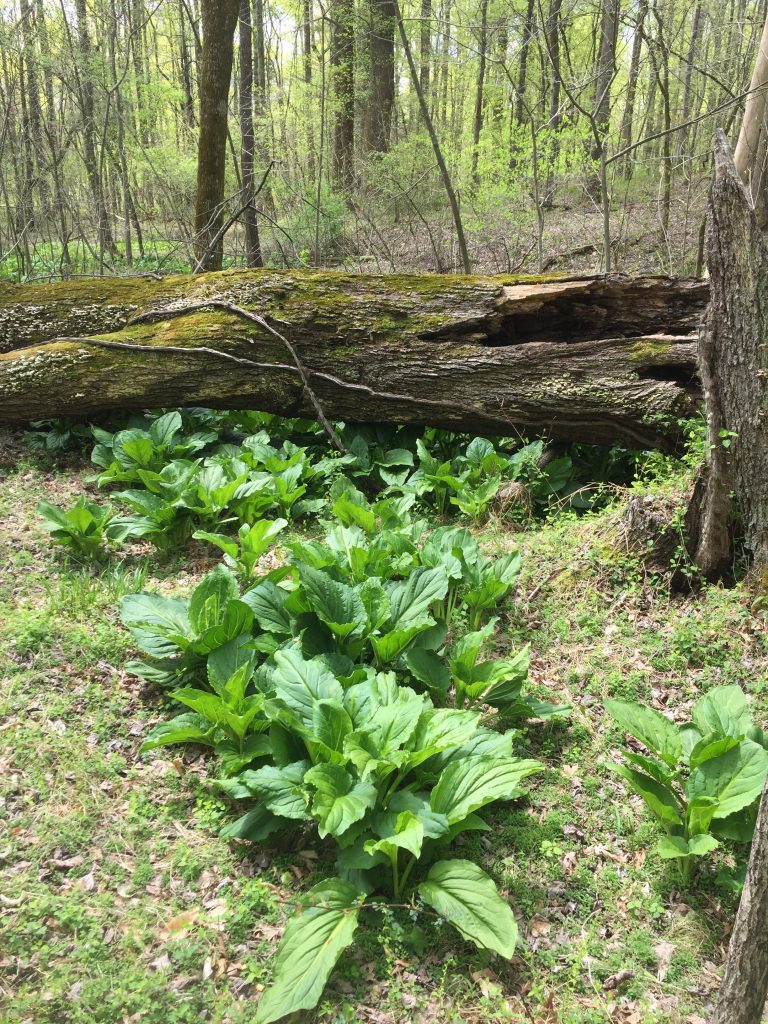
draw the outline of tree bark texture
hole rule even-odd
[[[389,148],[391,125],[395,96],[395,36],[396,16],[392,0],[369,0],[367,15],[369,82],[362,124],[363,146],[365,152],[386,152]]]
[[[768,335],[768,249],[733,160],[724,132],[718,131],[715,142],[715,178],[708,207],[707,256],[711,287],[710,302],[700,336],[700,365],[706,400],[710,454],[708,470],[701,479],[694,502],[700,505],[692,522],[694,560],[711,576],[727,570],[730,505],[730,493],[733,488],[739,503],[745,540],[757,566],[768,567],[768,346],[765,339]]]
[[[339,187],[347,189],[352,186],[354,175],[354,130],[355,86],[354,51],[354,0],[334,0],[329,8],[332,30],[330,65],[334,99],[334,114],[332,144],[333,170],[334,178]]]
[[[241,135],[241,171],[242,175],[243,218],[247,266],[251,268],[259,267],[263,265],[255,201],[255,185],[254,168],[255,138],[253,118],[253,72],[251,0],[240,0],[239,9],[239,59],[240,63],[239,88],[239,108]]]
[[[198,151],[197,192],[195,220],[196,243],[195,252],[199,269],[204,271],[221,269],[223,254],[223,241],[219,234],[223,223],[228,111],[228,102],[233,60],[234,35],[239,13],[239,0],[202,0],[203,43],[200,100],[200,125]]]
[[[677,418],[694,414],[700,395],[696,371],[696,331],[707,300],[707,283],[663,278],[493,278],[440,275],[368,276],[329,272],[255,270],[165,278],[118,278],[47,285],[0,285],[0,422],[19,422],[62,415],[86,417],[114,410],[187,404],[258,409],[289,415],[313,415],[312,404],[287,346],[273,331],[289,340],[327,417],[349,421],[422,423],[484,434],[547,433],[557,439],[644,447],[673,445],[678,437]]]
[[[747,876],[731,937],[724,975],[712,1024],[758,1024],[763,1018],[763,1011],[768,993],[768,823],[768,785],[765,786],[753,839]]]

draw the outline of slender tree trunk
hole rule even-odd
[[[518,68],[518,74],[513,103],[510,107],[510,145],[509,168],[513,172],[517,165],[522,141],[519,135],[519,129],[525,122],[527,109],[526,94],[528,71],[528,60],[531,42],[533,37],[535,21],[535,0],[527,0],[526,12],[523,27]]]
[[[195,125],[195,110],[192,75],[191,59],[187,43],[186,28],[187,17],[183,5],[179,8],[179,52],[181,79],[183,95],[182,106],[182,118],[187,130],[192,131]]]
[[[250,0],[240,0],[239,31],[239,60],[240,64],[239,89],[239,110],[241,134],[241,170],[243,186],[242,191],[244,209],[243,220],[245,231],[246,263],[248,267],[259,267],[263,265],[255,203],[254,160],[255,139],[253,121],[253,77],[251,9]]]
[[[635,106],[643,40],[644,25],[648,10],[648,0],[641,0],[638,10],[634,31],[626,98],[620,133],[620,150],[631,146],[633,139],[633,122],[635,114]],[[627,154],[622,165],[624,175],[627,179],[631,179],[634,162],[631,154]]]
[[[696,60],[702,27],[702,7],[701,0],[697,1],[693,11],[691,27],[691,32],[685,65],[683,80],[682,108],[679,121],[683,124],[690,119],[693,101],[692,92],[694,64]],[[679,131],[678,144],[678,152],[682,158],[687,154],[688,128],[684,127]]]
[[[79,55],[82,65],[79,74],[79,97],[83,123],[83,149],[86,171],[95,208],[98,225],[99,247],[100,259],[103,265],[104,254],[114,254],[115,248],[108,217],[99,162],[96,153],[96,130],[91,38],[87,22],[86,0],[75,0],[79,50]]]
[[[550,91],[549,124],[550,139],[547,180],[542,204],[546,207],[551,205],[554,198],[555,184],[555,168],[559,151],[558,135],[561,117],[560,108],[561,76],[560,35],[560,19],[562,0],[551,0],[546,25],[546,44],[552,75]]]
[[[476,87],[473,126],[472,177],[473,187],[478,188],[480,181],[478,170],[479,150],[484,110],[484,93],[487,51],[487,32],[488,0],[481,0],[480,13],[480,29],[478,43],[478,51],[479,57]]]
[[[528,57],[535,24],[535,0],[528,0],[522,36],[519,62],[517,86],[514,107],[514,118],[517,125],[522,125],[524,121],[525,102],[526,94]]]
[[[450,43],[452,0],[443,0],[443,16],[441,22],[441,30],[442,34],[440,56],[440,87],[439,98],[440,124],[444,130],[448,121],[450,62]]]
[[[417,96],[423,119],[432,144],[438,166],[451,209],[455,227],[462,267],[465,274],[471,274],[471,262],[466,242],[460,210],[449,171],[445,161],[424,94],[421,88],[418,74],[397,0],[394,0],[397,21],[401,42],[408,64],[412,83]]]
[[[307,149],[307,170],[309,179],[314,180],[316,176],[316,152],[315,129],[313,122],[313,102],[311,87],[313,75],[312,56],[312,39],[313,31],[312,0],[302,0],[302,23],[301,27],[303,80],[304,84],[304,127]]]
[[[223,239],[220,234],[223,221],[228,115],[228,100],[232,70],[234,36],[239,10],[239,0],[202,0],[203,41],[201,77],[200,118],[195,225],[195,252],[198,269],[204,272],[221,268],[223,257]]]
[[[40,204],[40,221],[44,222],[47,218],[50,204],[50,197],[47,182],[47,165],[42,127],[42,116],[40,102],[40,90],[38,76],[38,56],[36,51],[33,19],[34,15],[29,0],[20,0],[21,27],[24,50],[25,90],[27,102],[29,133],[35,159],[36,175],[36,188]]]
[[[330,17],[332,22],[331,61],[331,78],[334,96],[334,110],[332,156],[334,178],[339,187],[346,190],[352,189],[354,175],[354,0],[332,0]]]
[[[593,113],[593,120],[596,132],[601,142],[594,141],[593,159],[599,159],[609,127],[611,104],[611,86],[615,70],[615,55],[618,24],[618,11],[617,0],[602,0],[600,24],[600,40],[595,79],[595,95]]]
[[[109,55],[116,115],[115,117],[117,160],[120,179],[120,189],[122,197],[124,258],[129,268],[133,266],[133,250],[132,245],[130,184],[126,154],[122,96],[117,66],[117,40],[119,24],[118,14],[114,0],[112,0],[112,15],[109,34]]]
[[[750,193],[753,204],[757,209],[759,222],[763,228],[768,220],[768,198],[765,187],[766,170],[764,166],[764,154],[768,137],[768,15],[764,26],[749,87],[751,91],[746,100],[745,110],[734,155],[735,166]]]
[[[428,99],[430,95],[430,67],[432,55],[431,34],[432,0],[421,0],[420,15],[420,32],[419,77],[422,91]]]

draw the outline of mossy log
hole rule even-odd
[[[676,420],[693,412],[700,398],[696,358],[696,331],[709,294],[706,283],[657,277],[512,278],[435,275],[350,275],[342,272],[230,271],[194,276],[120,278],[0,287],[0,422],[14,423],[56,416],[90,417],[120,409],[188,405],[259,409],[289,415],[313,415],[313,405],[297,363],[328,418],[360,422],[421,423],[486,434],[545,433],[559,440],[667,447],[677,439]]]

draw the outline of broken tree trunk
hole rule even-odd
[[[732,524],[731,492],[735,492],[741,516],[745,541],[758,567],[768,567],[768,342],[768,249],[743,184],[735,168],[726,136],[720,129],[715,136],[715,177],[710,196],[707,219],[707,257],[712,295],[700,336],[700,369],[705,392],[710,453],[707,467],[697,483],[688,516],[689,545],[694,562],[711,578],[729,573]]]
[[[731,937],[724,975],[712,1024],[758,1024],[763,1019],[763,1012],[768,994],[768,936],[765,931],[768,920],[768,785],[766,785],[762,798],[753,839],[747,875]]]
[[[125,278],[0,288],[0,422],[12,423],[64,415],[85,418],[114,410],[189,404],[266,410],[292,416],[317,415],[310,390],[329,418],[355,422],[421,423],[486,434],[545,433],[556,439],[668,448],[678,439],[677,420],[693,413],[700,398],[696,361],[696,333],[708,297],[707,283],[663,278],[488,278],[439,275],[371,276],[335,272],[230,271],[198,277]]]

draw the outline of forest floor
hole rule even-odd
[[[79,566],[53,548],[36,519],[37,500],[63,501],[85,491],[86,465],[57,468],[26,456],[5,474],[0,499],[0,545],[4,565],[0,585],[0,792],[0,1018],[7,1024],[173,1024],[253,1021],[255,1000],[269,980],[271,957],[298,894],[319,867],[315,850],[262,848],[216,838],[232,811],[207,782],[204,757],[188,749],[137,754],[149,726],[168,716],[159,694],[123,670],[132,644],[116,618],[116,606],[123,593],[149,588],[183,592],[216,562],[202,548],[165,562],[152,555],[115,557],[100,570]],[[736,898],[714,886],[715,865],[706,867],[693,887],[682,891],[675,869],[652,854],[658,829],[605,767],[618,735],[607,723],[602,701],[607,696],[637,698],[682,717],[696,694],[715,683],[739,682],[751,692],[758,719],[765,718],[768,694],[768,637],[765,620],[750,614],[748,596],[739,589],[706,588],[692,598],[675,597],[622,548],[618,506],[580,519],[562,516],[513,534],[499,523],[477,531],[489,552],[520,544],[525,570],[515,596],[501,610],[509,647],[532,644],[532,691],[574,706],[570,722],[527,727],[517,751],[543,759],[549,770],[530,780],[528,799],[494,810],[492,832],[464,836],[465,849],[493,875],[520,920],[523,940],[510,963],[477,951],[444,929],[427,938],[405,914],[382,917],[336,969],[318,1011],[301,1019],[327,1022],[525,1022],[539,1024],[702,1024],[717,984]]]

